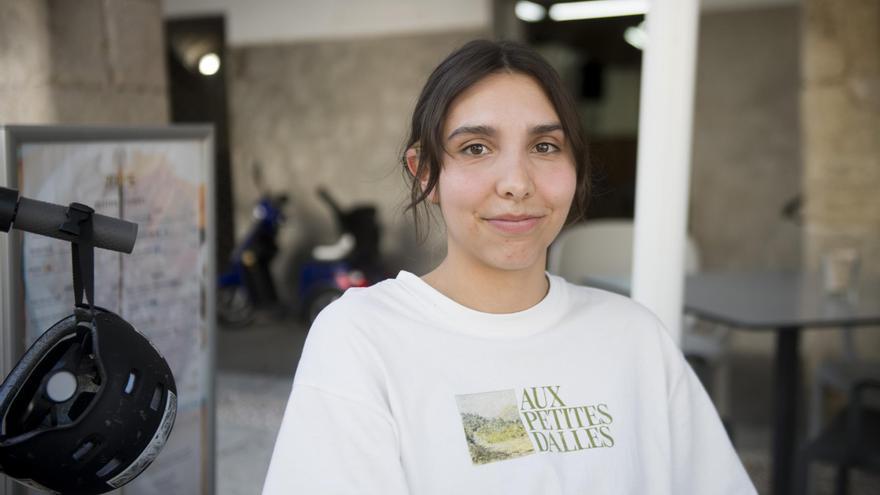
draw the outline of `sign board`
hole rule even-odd
[[[175,377],[179,400],[176,422],[168,442],[154,463],[139,477],[115,493],[121,495],[214,494],[214,337],[215,333],[214,198],[212,129],[205,126],[178,126],[158,128],[125,128],[30,126],[0,126],[0,185],[17,189],[22,197],[65,205],[75,201],[93,207],[97,213],[138,223],[139,229],[134,251],[128,255],[99,249],[95,250],[95,297],[97,305],[119,314],[153,342],[168,362]],[[0,369],[4,377],[27,347],[46,329],[72,312],[73,300],[70,243],[14,231],[0,237]],[[0,487],[0,495],[15,495],[29,493],[7,478]]]

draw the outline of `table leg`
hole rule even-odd
[[[799,335],[800,327],[786,327],[779,329],[777,334],[774,405],[774,417],[772,494],[777,495],[790,495],[792,487],[793,462],[796,437],[797,418],[796,411],[800,382]]]

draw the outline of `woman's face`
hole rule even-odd
[[[520,74],[498,73],[486,77],[459,95],[451,104],[444,127],[445,153],[436,196],[447,228],[448,256],[477,266],[499,270],[544,269],[547,248],[564,225],[576,189],[576,174],[573,159],[557,113],[540,86],[531,77]]]

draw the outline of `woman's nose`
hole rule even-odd
[[[496,185],[497,194],[507,199],[522,200],[531,196],[534,192],[534,183],[532,179],[529,167],[529,162],[527,154],[519,152],[513,154],[513,152],[501,157],[498,163],[499,167],[499,173]]]

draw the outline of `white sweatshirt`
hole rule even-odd
[[[320,314],[307,339],[264,486],[262,495],[337,494],[380,495],[548,494],[753,494],[757,493],[735,452],[708,396],[657,317],[630,299],[599,290],[575,286],[551,274],[548,296],[532,308],[512,314],[488,314],[469,309],[442,295],[415,275],[403,271],[395,278],[365,289],[352,289]]]

